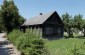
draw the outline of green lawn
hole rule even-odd
[[[46,47],[50,50],[51,54],[52,55],[62,55],[62,51],[68,49],[73,48],[73,46],[75,43],[78,44],[84,43],[85,39],[72,38],[68,38],[70,39],[64,39],[54,40],[50,40],[49,42],[49,39],[46,43]]]

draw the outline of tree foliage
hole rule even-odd
[[[71,29],[73,25],[71,24],[73,24],[73,20],[71,16],[72,15],[70,15],[67,13],[66,13],[62,15],[62,18],[65,26],[64,27],[64,31],[67,31],[69,35],[69,37],[71,37],[73,33],[72,34]]]
[[[4,30],[5,29],[4,25],[1,14],[1,9],[0,12],[0,32]]]
[[[82,21],[82,15],[78,14],[80,15],[75,15],[74,18],[74,23],[75,27],[79,29],[80,31],[82,28],[83,21],[82,23],[83,19]]]
[[[72,29],[72,28],[78,30],[83,31],[81,30],[85,29],[85,20],[81,18],[84,17],[80,14],[76,15],[73,17],[67,13],[66,13],[62,15],[62,18],[65,26],[64,27],[64,31],[67,31],[69,35],[70,38],[71,34],[73,34]],[[77,32],[78,34],[78,31]],[[84,31],[83,32],[84,34]]]
[[[64,29],[66,32],[69,25],[69,23],[70,15],[67,13],[62,15],[63,22],[65,26],[63,27],[66,29]]]
[[[9,32],[13,30],[13,28],[18,28],[20,25],[24,20],[22,17],[23,16],[20,16],[18,9],[13,0],[10,1],[4,0],[3,5],[1,5],[1,15],[3,19],[4,25],[6,29],[7,32]]]

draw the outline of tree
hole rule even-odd
[[[84,33],[84,38],[85,36],[85,19],[83,19],[82,26],[82,30],[83,28],[82,32]]]
[[[22,19],[20,15],[19,14],[18,9],[13,0],[10,1],[4,0],[3,5],[1,5],[1,13],[3,20],[5,28],[6,26],[6,31],[9,32],[13,30],[14,28],[18,28],[19,27],[21,23],[20,20],[23,20],[24,21],[24,19]]]
[[[1,32],[5,29],[3,21],[1,15],[1,9],[0,12],[0,32]]]
[[[65,26],[63,27],[66,29],[64,29],[66,32],[69,25],[69,23],[70,15],[67,13],[66,13],[62,15],[62,18]]]
[[[74,18],[75,25],[74,23],[75,28],[79,28],[77,29],[82,30],[82,23],[83,25],[82,15],[78,14],[80,15],[75,15]]]
[[[71,37],[71,25],[72,27],[71,22],[72,24],[71,19],[72,17],[67,13],[66,13],[62,15],[62,17],[64,24],[64,30],[68,32],[69,37]]]

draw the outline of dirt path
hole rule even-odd
[[[12,44],[3,36],[7,35],[4,33],[0,33],[0,55],[21,55],[21,53],[15,48],[16,47],[12,45],[14,44]]]

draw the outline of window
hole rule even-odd
[[[49,27],[47,27],[46,30],[46,34],[53,34],[53,28]]]

